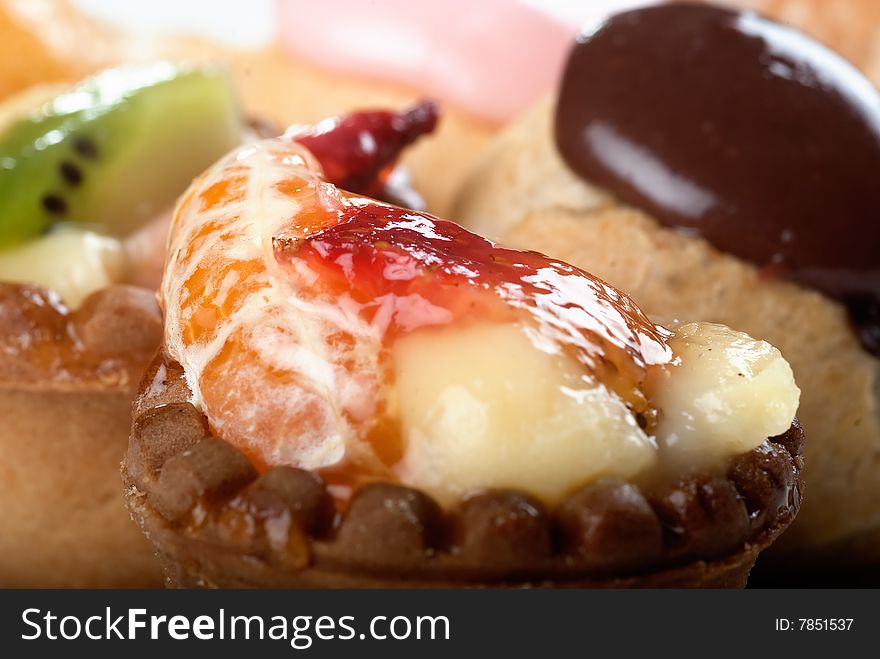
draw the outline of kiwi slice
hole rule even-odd
[[[124,236],[170,205],[198,173],[241,141],[241,122],[228,74],[220,68],[182,68],[166,63],[145,66],[106,70],[57,95],[29,115],[9,124],[0,135],[0,248],[20,243],[41,235],[57,222],[74,222],[98,225],[109,234]]]

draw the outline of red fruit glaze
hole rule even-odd
[[[357,197],[349,197],[332,218],[320,223],[326,227],[297,240],[276,239],[276,259],[292,269],[304,265],[315,274],[313,289],[333,299],[354,301],[365,320],[382,329],[385,345],[390,345],[397,336],[426,326],[473,322],[521,322],[535,330],[535,341],[542,350],[565,352],[579,361],[588,373],[620,395],[638,413],[647,413],[648,403],[642,391],[648,366],[669,362],[672,353],[666,344],[667,332],[650,321],[627,296],[580,269],[533,252],[503,248],[451,222]]]
[[[433,131],[437,123],[439,112],[437,105],[430,101],[422,101],[399,113],[388,111],[361,111],[323,121],[313,126],[292,129],[286,136],[309,149],[322,166],[326,180],[345,190],[376,196],[381,192],[385,176],[403,149],[420,137]]]

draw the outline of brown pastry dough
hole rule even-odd
[[[210,435],[204,417],[188,401],[191,396],[179,364],[160,354],[145,377],[134,410],[134,426],[123,471],[127,504],[144,532],[157,545],[169,585],[184,587],[410,587],[431,586],[742,587],[758,553],[788,525],[800,506],[803,434],[797,421],[787,433],[735,458],[721,474],[687,474],[679,480],[645,488],[618,479],[602,478],[567,497],[552,510],[523,492],[496,489],[471,496],[447,511],[421,491],[397,484],[375,483],[362,486],[339,511],[321,481],[310,472],[281,466],[259,474],[244,455],[228,443]]]
[[[154,296],[146,290],[121,286],[107,288],[89,297],[77,312],[67,312],[50,293],[34,287],[0,283],[0,413],[5,421],[0,426],[0,528],[0,585],[8,587],[81,587],[150,586],[159,583],[159,574],[151,548],[143,539],[119,500],[118,468],[130,424],[130,402],[143,368],[160,339],[160,319]]]

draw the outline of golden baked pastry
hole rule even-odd
[[[91,295],[75,312],[67,309],[56,294],[34,286],[2,283],[0,289],[0,411],[5,421],[0,428],[0,454],[4,455],[0,472],[0,517],[4,531],[0,536],[0,584],[6,587],[143,587],[157,584],[159,576],[152,551],[119,503],[118,468],[130,422],[130,404],[145,366],[155,351],[161,335],[161,317],[153,294],[143,289],[123,286],[107,287]]]
[[[197,179],[176,207],[161,294],[165,324],[163,351],[142,383],[124,470],[127,505],[165,562],[169,583],[186,586],[566,585],[589,586],[742,586],[756,555],[790,523],[800,506],[803,433],[794,418],[799,396],[790,367],[773,346],[717,324],[689,323],[669,329],[651,323],[628,297],[585,272],[537,253],[503,248],[444,220],[341,190],[326,179],[369,190],[371,175],[385,170],[386,136],[403,144],[431,125],[431,106],[418,106],[399,115],[360,114],[236,149]],[[363,159],[364,122],[375,148]]]

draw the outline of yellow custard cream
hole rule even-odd
[[[800,393],[789,366],[775,347],[723,326],[707,323],[690,323],[677,329],[669,344],[677,358],[659,374],[651,396],[659,412],[656,435],[648,436],[618,396],[600,384],[589,384],[578,378],[579,368],[570,358],[538,350],[518,325],[476,325],[468,329],[450,328],[415,333],[398,341],[395,351],[398,403],[406,449],[398,471],[403,482],[425,490],[446,503],[479,488],[521,488],[547,501],[557,501],[575,488],[605,474],[636,479],[660,469],[678,470],[708,466],[749,450],[789,428],[797,410]]]

